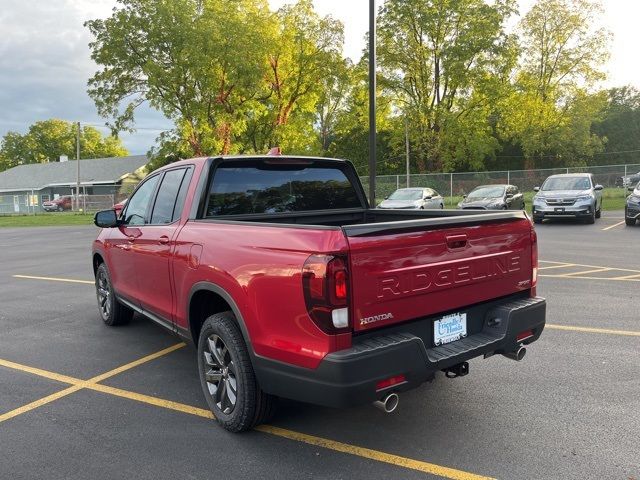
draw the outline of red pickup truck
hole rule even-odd
[[[95,224],[103,228],[93,246],[93,263],[100,314],[107,325],[124,324],[136,311],[197,345],[200,378],[205,397],[218,422],[229,431],[247,430],[271,417],[278,397],[340,408],[374,402],[387,412],[396,408],[399,393],[429,382],[439,370],[451,377],[466,375],[470,358],[500,354],[520,361],[527,345],[538,339],[545,325],[545,300],[536,296],[537,258],[536,232],[523,211],[372,210],[351,162],[330,159],[280,156],[204,158],[180,161],[153,172],[139,185],[118,217],[113,209],[96,213]]]

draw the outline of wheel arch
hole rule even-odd
[[[234,314],[237,323],[249,352],[253,356],[254,352],[244,318],[232,296],[225,290],[221,287],[211,282],[197,282],[190,290],[187,308],[187,321],[190,338],[197,347],[200,330],[206,318],[214,314],[226,311],[230,311]]]
[[[100,252],[93,252],[92,259],[92,261],[94,276],[96,275],[98,267],[101,265],[99,264],[105,263],[105,260],[103,256]]]

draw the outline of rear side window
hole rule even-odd
[[[167,171],[164,176],[157,195],[151,218],[151,224],[168,224],[174,221],[180,216],[181,210],[177,212],[177,199],[185,176],[186,168]]]
[[[231,165],[221,165],[216,171],[210,187],[207,211],[207,217],[230,215],[255,214],[273,214],[291,212],[332,209],[361,208],[362,206],[355,189],[343,171],[336,168],[292,165],[235,167]]]

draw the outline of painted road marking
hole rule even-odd
[[[0,365],[13,369],[55,380],[74,384],[72,386],[0,416],[0,422],[16,416],[63,397],[82,389],[88,389],[136,401],[147,404],[209,419],[214,419],[213,415],[209,410],[168,400],[95,383],[98,378],[107,378],[134,367],[182,347],[185,344],[178,344],[128,364],[86,381],[36,368],[0,359]],[[414,470],[455,480],[495,480],[493,478],[413,459],[310,435],[269,425],[256,426],[257,431],[303,443],[408,469]]]
[[[268,425],[256,426],[256,430],[286,438],[299,442],[321,447],[340,452],[389,464],[423,472],[451,479],[464,480],[489,480],[491,477],[482,476],[425,462],[411,459],[366,448],[356,446],[301,433],[291,431]]]
[[[560,330],[582,332],[586,333],[609,334],[614,335],[629,336],[640,337],[640,331],[633,331],[617,330],[596,328],[586,327],[581,327],[564,325],[550,324],[546,324],[545,328]]]
[[[0,423],[4,421],[22,414],[70,394],[85,388],[89,388],[98,382],[165,355],[185,346],[185,343],[181,342],[172,346],[119,367],[85,381],[71,377],[27,366],[12,362],[1,360],[0,365],[62,382],[72,384],[72,386],[63,390],[47,396],[18,408],[0,415]]]
[[[625,223],[625,220],[622,221],[615,224],[602,229],[602,231],[606,231],[612,229],[621,225]]]
[[[574,272],[568,273],[563,275],[568,276],[585,275],[585,274],[601,272],[613,270],[613,268],[603,267],[599,267],[601,268],[592,269],[584,271]]]
[[[563,264],[550,266],[544,267],[539,267],[539,271],[552,269],[565,268],[566,268],[574,266],[577,266],[574,264],[567,263],[569,264]]]
[[[48,281],[61,282],[74,283],[85,284],[89,284],[93,285],[96,283],[93,281],[74,279],[70,279],[54,277],[33,276],[27,275],[13,275],[14,278],[27,279]]]
[[[604,277],[578,276],[559,275],[537,275],[540,277],[552,278],[571,279],[599,280],[606,281],[617,281],[636,282],[640,282],[639,278],[634,279],[632,278],[625,279],[620,277],[610,277],[612,278]]]

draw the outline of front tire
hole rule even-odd
[[[233,432],[240,432],[248,430],[261,423],[268,421],[275,413],[277,398],[262,391],[258,384],[247,348],[232,312],[223,312],[211,316],[203,323],[198,342],[198,363],[201,385],[207,402],[218,423],[227,430]]]
[[[602,205],[600,205],[600,208],[596,211],[595,216],[596,219],[600,219],[602,214]]]
[[[115,296],[108,269],[105,263],[101,263],[96,270],[95,284],[98,303],[100,314],[103,321],[106,325],[114,326],[127,324],[132,319],[134,311],[119,302]]]

